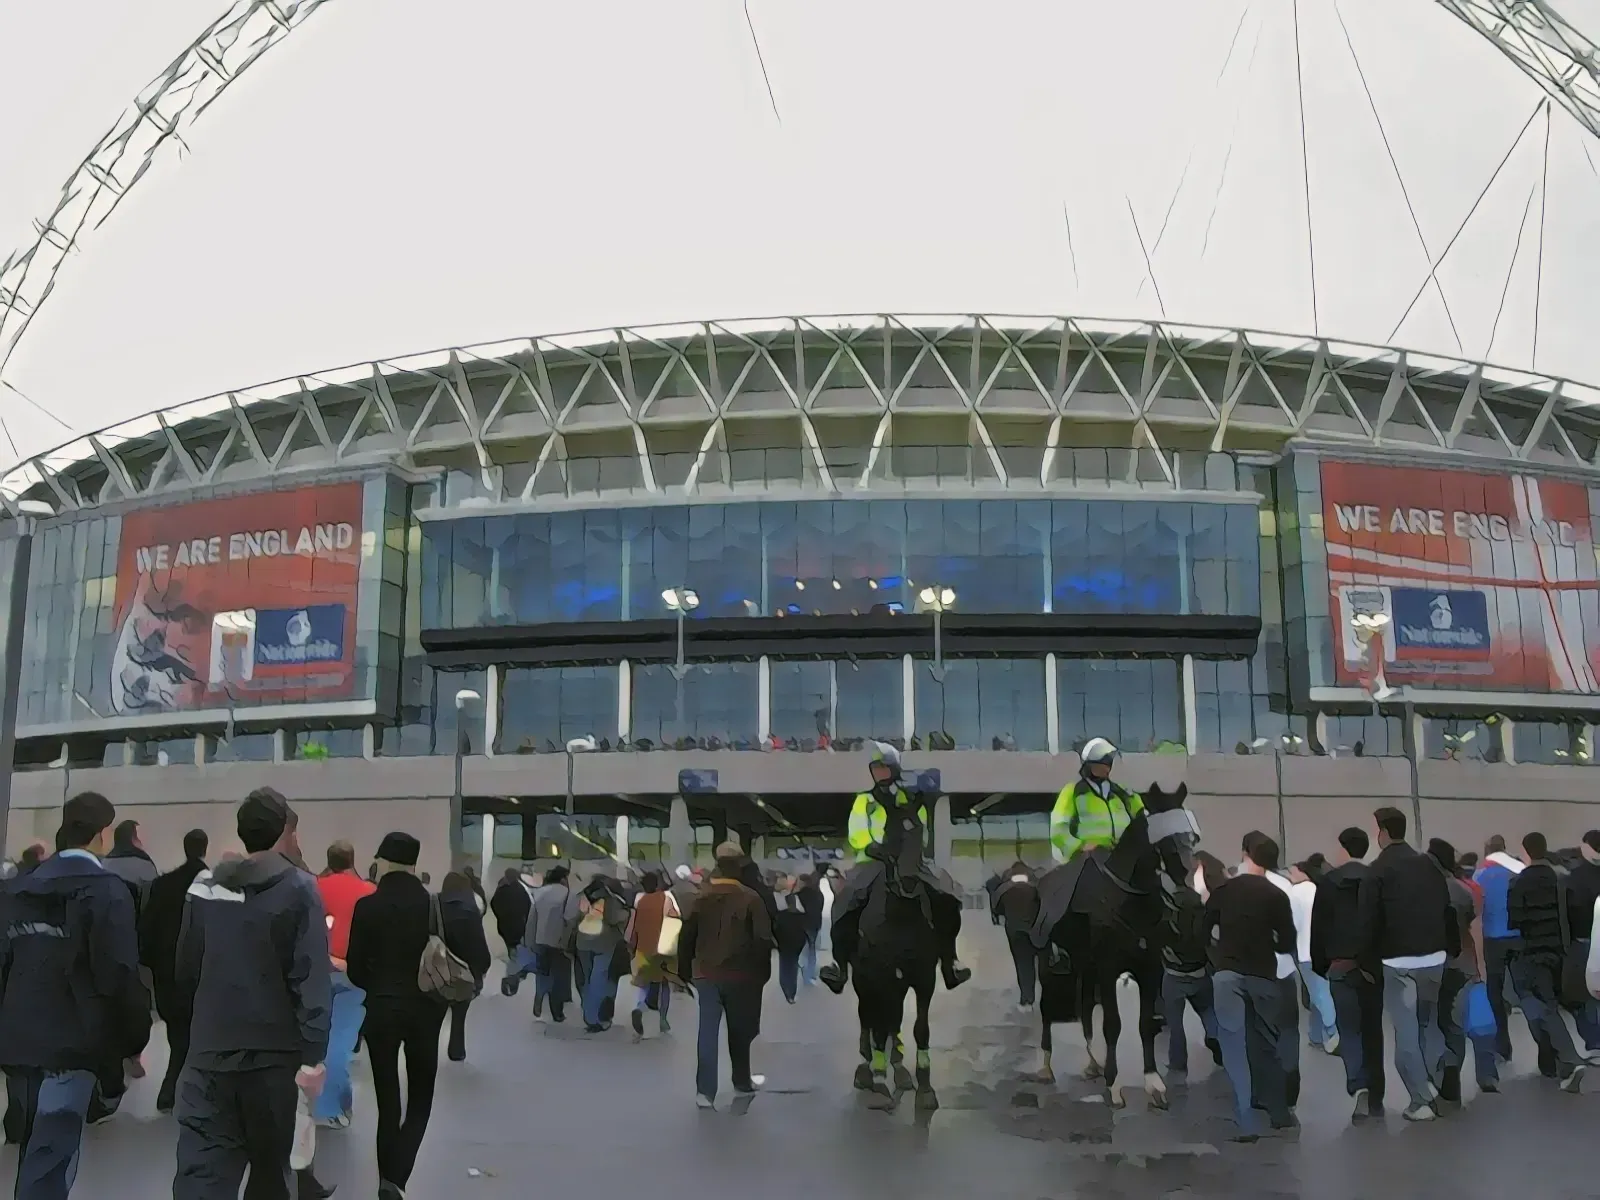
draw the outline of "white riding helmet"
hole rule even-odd
[[[1084,765],[1097,764],[1110,765],[1120,752],[1114,745],[1104,738],[1096,737],[1089,740],[1083,748],[1080,757]]]
[[[900,770],[901,764],[899,752],[895,747],[887,743],[873,740],[870,744],[872,748],[872,763],[882,762],[896,772]]]

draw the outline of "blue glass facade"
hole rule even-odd
[[[485,516],[429,522],[423,526],[421,620],[424,629],[663,618],[662,590],[688,586],[700,596],[697,618],[912,610],[918,588],[935,582],[956,590],[958,611],[970,613],[1108,613],[1257,615],[1261,609],[1258,517],[1255,505],[1134,500],[961,500],[764,501]]]

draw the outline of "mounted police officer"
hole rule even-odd
[[[1109,851],[1144,807],[1140,796],[1123,788],[1111,779],[1112,767],[1120,751],[1106,739],[1095,736],[1084,746],[1081,755],[1080,778],[1060,791],[1051,815],[1050,834],[1053,854],[1057,862],[1068,863],[1087,850],[1101,849]]]
[[[857,865],[847,877],[846,893],[836,903],[832,938],[835,961],[818,972],[821,979],[835,994],[842,992],[855,956],[861,908],[873,883],[883,875],[885,863],[899,864],[900,875],[920,877],[940,902],[934,924],[940,940],[940,968],[947,988],[957,987],[972,974],[956,957],[955,941],[960,922],[960,902],[950,878],[930,864],[931,819],[927,805],[902,786],[900,756],[894,746],[874,741],[871,767],[872,787],[856,795],[848,820],[847,837]]]

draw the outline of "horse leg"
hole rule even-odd
[[[1117,1071],[1117,1047],[1121,1029],[1121,1020],[1118,993],[1118,978],[1120,973],[1112,966],[1103,970],[1099,981],[1103,1008],[1102,1020],[1106,1047],[1104,1067],[1104,1076],[1109,1106],[1120,1109],[1126,1103],[1116,1087]]]
[[[868,1107],[887,1110],[895,1105],[895,1095],[888,1084],[890,1050],[895,1038],[895,1026],[898,1022],[890,1015],[889,1008],[893,988],[875,989],[870,1006],[871,1057],[869,1066],[870,1078],[867,1100]]]
[[[1147,1103],[1152,1109],[1165,1110],[1168,1106],[1166,1086],[1157,1067],[1155,1045],[1158,1028],[1157,1015],[1159,1008],[1162,979],[1159,961],[1152,970],[1148,963],[1140,971],[1137,981],[1140,1007],[1139,1028],[1144,1058],[1143,1065]],[[1175,1036],[1183,1036],[1181,1026]]]
[[[913,1032],[916,1045],[916,1082],[915,1109],[920,1112],[932,1112],[939,1108],[939,1100],[931,1082],[931,1032],[929,1022],[929,1012],[935,981],[931,967],[922,977],[917,978],[914,988],[916,1011]]]
[[[1078,979],[1079,993],[1080,1021],[1088,1062],[1081,1076],[1088,1081],[1099,1080],[1103,1074],[1102,1066],[1095,1056],[1093,1046],[1093,1018],[1097,989],[1093,970],[1086,969]],[[1114,989],[1111,995],[1114,1004]]]
[[[857,1090],[870,1090],[873,1084],[871,1061],[872,1057],[871,1017],[867,996],[862,987],[859,973],[854,983],[857,994],[858,1008],[859,1040],[860,1061],[855,1068],[853,1084]]]

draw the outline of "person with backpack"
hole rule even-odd
[[[21,1105],[15,1195],[23,1200],[66,1200],[77,1173],[83,1133],[99,1073],[143,1051],[151,1030],[150,999],[141,980],[133,897],[124,882],[101,865],[100,856],[108,852],[115,809],[102,795],[86,791],[65,803],[54,855],[11,883],[4,898],[4,919],[0,923],[0,1067],[4,1067],[10,1100]]]
[[[401,831],[385,835],[377,851],[377,891],[354,904],[347,947],[346,972],[351,983],[365,992],[367,1009],[363,1030],[378,1111],[376,1149],[380,1200],[402,1200],[431,1115],[438,1067],[440,1033],[450,1003],[470,998],[474,989],[472,961],[488,954],[476,905],[441,905],[417,877],[420,841]],[[406,1087],[402,1106],[400,1059],[404,1054]]]
[[[1162,928],[1163,1008],[1168,1036],[1168,1070],[1171,1075],[1186,1076],[1188,1068],[1188,1043],[1184,1025],[1185,1010],[1191,1006],[1202,1022],[1206,1046],[1218,1066],[1222,1065],[1214,1011],[1208,938],[1205,923],[1205,898],[1227,879],[1226,868],[1214,856],[1202,851],[1196,854],[1197,869],[1194,878],[1181,887],[1164,893],[1165,917]]]

